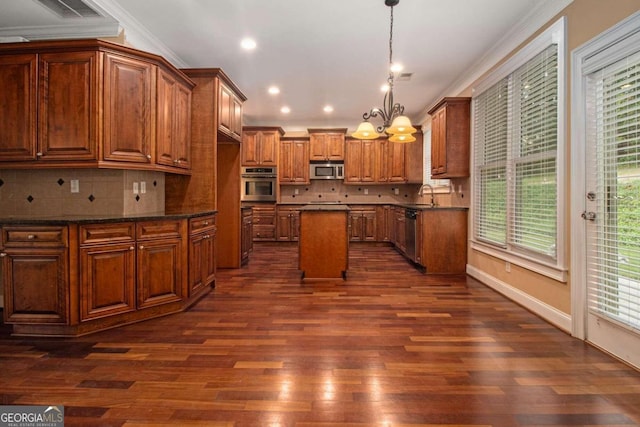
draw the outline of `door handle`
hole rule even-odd
[[[596,217],[596,213],[594,212],[589,211],[591,212],[584,211],[581,215],[581,216],[584,220],[595,221]]]

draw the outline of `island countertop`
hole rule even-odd
[[[104,215],[84,215],[80,214],[74,215],[61,215],[41,217],[0,217],[0,225],[57,225],[80,224],[85,224],[89,223],[94,224],[118,222],[139,221],[167,220],[174,219],[184,219],[195,218],[208,215],[215,214],[216,210],[176,213],[169,214],[161,213],[130,214],[128,215],[114,215],[110,214]]]

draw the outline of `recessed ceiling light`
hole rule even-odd
[[[268,88],[268,93],[272,95],[275,95],[280,93],[280,89],[276,86],[272,86]]]
[[[250,38],[244,38],[241,42],[241,47],[246,50],[251,50],[255,49],[257,45],[255,40],[254,40]]]
[[[286,114],[290,113],[290,108],[287,106],[283,106],[280,111],[284,114]]]
[[[330,113],[334,111],[334,108],[332,106],[328,105],[326,105],[323,109],[325,113]]]

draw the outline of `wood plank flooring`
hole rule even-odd
[[[640,426],[640,373],[552,326],[467,276],[425,276],[414,269],[390,247],[352,244],[347,280],[300,281],[295,244],[256,244],[249,264],[240,270],[219,270],[217,288],[188,312],[75,339],[42,339],[10,337],[5,326],[0,334],[0,404],[64,405],[66,426],[273,426],[309,427],[362,426]]]

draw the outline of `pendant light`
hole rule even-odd
[[[392,46],[393,42],[393,7],[399,3],[399,0],[385,0],[385,5],[390,7],[390,26],[389,49],[389,76],[387,80],[387,89],[384,96],[382,108],[374,107],[368,112],[363,114],[364,121],[360,123],[357,129],[351,136],[357,139],[375,139],[385,132],[392,136],[388,139],[393,142],[412,142],[416,140],[411,134],[416,132],[416,129],[412,126],[409,118],[404,115],[404,106],[394,102],[394,96],[393,92],[394,82],[394,76],[392,56],[393,52]],[[368,120],[373,117],[379,117],[383,120],[383,124],[374,129],[374,126]]]

